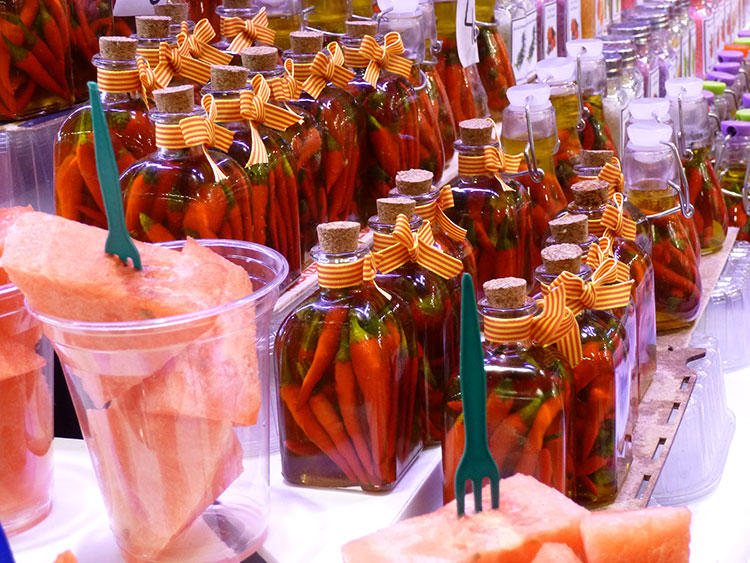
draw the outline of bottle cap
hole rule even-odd
[[[176,2],[174,3],[161,3],[154,6],[154,11],[157,16],[164,16],[170,18],[171,24],[175,24],[179,25],[182,21],[187,21],[189,17],[189,4],[185,2]]]
[[[735,115],[735,119],[741,121],[750,121],[750,109],[742,108],[744,109],[737,110],[736,114]]]
[[[549,246],[541,250],[542,261],[547,274],[558,275],[563,272],[566,271],[576,274],[580,271],[582,263],[583,252],[579,245],[564,243]]]
[[[750,47],[747,45],[737,43],[733,43],[724,46],[724,50],[735,50],[740,52],[743,54],[743,58],[748,56],[748,54],[750,51]]]
[[[744,45],[750,47],[750,37],[743,36],[739,36],[734,40],[734,44]]]
[[[741,64],[738,62],[733,62],[721,62],[714,64],[713,69],[715,71],[723,72],[734,75],[736,77],[740,72]]]
[[[742,102],[743,108],[750,108],[750,93],[744,93],[742,97]]]
[[[664,98],[642,98],[631,101],[630,108],[630,113],[633,119],[641,120],[654,119],[664,119],[669,118],[669,112],[670,106],[669,101]]]
[[[348,20],[345,25],[346,27],[346,35],[351,38],[360,39],[366,35],[375,36],[378,30],[378,24],[376,21],[368,20]]]
[[[572,57],[551,57],[538,62],[535,67],[537,75],[539,81],[545,83],[553,83],[569,81],[575,79],[576,67],[576,60]]]
[[[649,147],[655,147],[670,141],[672,134],[672,128],[667,125],[658,123],[655,121],[632,124],[627,129],[628,137],[631,143],[636,146]]]
[[[533,83],[535,84],[529,84],[513,86],[507,89],[506,94],[511,106],[519,107],[521,108],[525,107],[526,101],[529,97],[532,98],[531,109],[542,109],[551,105],[550,98],[551,90],[549,86],[545,84]]]
[[[350,221],[338,221],[320,224],[317,227],[317,233],[320,247],[323,252],[331,254],[339,254],[356,252],[358,248],[360,228],[359,223]]]
[[[135,16],[136,28],[136,33],[138,38],[151,39],[156,39],[165,38],[169,36],[170,25],[171,21],[169,17],[163,16]]]
[[[407,196],[424,194],[431,191],[434,178],[433,173],[427,170],[417,169],[410,169],[397,172],[396,177],[396,187],[399,194]]]
[[[491,144],[493,140],[494,127],[492,122],[487,119],[481,118],[475,118],[462,121],[459,124],[459,133],[462,144],[470,146],[482,146]]]
[[[582,150],[578,158],[577,164],[585,168],[603,168],[607,163],[611,162],[614,156],[614,151],[606,150]]]
[[[574,201],[578,206],[591,208],[600,207],[606,204],[608,200],[609,188],[609,184],[602,180],[595,179],[579,181],[570,187]]]
[[[742,29],[744,30],[739,30],[737,33],[738,37],[750,37],[750,30],[746,30]]]
[[[709,80],[721,82],[730,87],[735,81],[735,76],[730,73],[712,70],[706,73],[706,78]]]
[[[224,8],[231,9],[248,9],[252,8],[252,0],[224,0],[222,3]]]
[[[696,98],[701,96],[701,91],[703,87],[703,82],[700,78],[694,77],[681,77],[667,80],[665,84],[666,92],[669,97],[676,98],[682,93],[685,98]]]
[[[254,46],[242,50],[241,57],[243,66],[252,72],[268,71],[273,70],[278,66],[278,52],[275,47],[267,46]]]
[[[603,43],[603,50],[617,50],[621,48],[634,47],[633,38],[625,34],[609,33],[599,37]]]
[[[105,36],[99,38],[99,43],[100,55],[103,59],[117,61],[131,61],[135,60],[138,41],[134,38],[114,36]]]
[[[292,51],[296,54],[315,54],[323,49],[324,40],[324,36],[322,33],[314,31],[292,31],[289,35]]]
[[[399,215],[404,214],[409,220],[413,216],[416,206],[416,202],[410,198],[402,197],[393,197],[389,198],[380,198],[376,200],[379,221],[384,224],[389,225],[395,225],[397,219]]]
[[[191,85],[182,85],[154,90],[153,94],[158,112],[169,113],[188,113],[193,111],[194,107],[194,87]]]
[[[704,80],[703,83],[703,89],[711,92],[717,95],[722,95],[725,91],[727,85],[722,82],[714,81],[710,80]]]
[[[558,243],[584,244],[588,239],[588,219],[585,215],[579,214],[566,214],[562,216],[552,220],[549,223],[550,230],[552,235]]]
[[[488,303],[491,307],[499,309],[518,309],[525,305],[527,298],[527,285],[524,279],[513,277],[506,277],[489,280],[483,284],[483,289]]]
[[[221,91],[227,91],[240,90],[246,88],[249,73],[246,68],[240,66],[228,65],[212,65],[210,71],[210,84],[212,90]]]
[[[708,90],[704,89],[702,92],[702,94],[709,106],[713,105],[715,98],[715,97],[714,93]]]
[[[744,59],[743,53],[735,50],[720,50],[717,54],[718,60],[721,62],[733,62],[742,63]]]
[[[750,136],[750,122],[739,120],[729,120],[721,122],[721,131],[723,135],[736,135],[744,137]]]
[[[608,77],[616,77],[620,74],[622,67],[622,57],[619,53],[611,51],[605,51],[603,55],[606,67]]]
[[[582,59],[593,60],[601,59],[604,45],[603,41],[600,39],[590,38],[588,39],[578,39],[567,41],[566,45],[568,56],[575,59],[580,52]]]

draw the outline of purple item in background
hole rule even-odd
[[[582,29],[581,24],[581,0],[557,0],[557,36],[558,56],[563,57],[567,56],[567,41],[581,38]],[[572,33],[572,28],[576,29],[576,37]]]
[[[735,81],[735,75],[725,72],[718,71],[712,70],[707,73],[706,78],[708,80],[710,80],[722,82],[728,86],[732,86]]]
[[[744,56],[741,51],[729,50],[721,50],[717,52],[718,61],[722,63],[732,62],[741,63],[744,61]]]
[[[750,93],[744,93],[742,97],[743,108],[750,108]]]
[[[731,74],[735,76],[739,74],[741,65],[737,62],[721,62],[714,64],[713,69],[715,71]]]
[[[750,37],[750,30],[739,30],[737,34],[739,38],[740,37]]]
[[[713,92],[707,90],[703,90],[702,93],[703,96],[706,100],[709,105],[709,106],[713,105],[715,96]]]
[[[746,137],[750,137],[750,122],[735,120],[729,120],[727,121],[721,121],[721,127],[722,135],[736,135]]]

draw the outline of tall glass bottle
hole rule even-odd
[[[716,171],[727,206],[730,226],[739,227],[738,240],[750,240],[750,225],[748,225],[748,212],[743,195],[748,183],[748,170],[750,166],[750,122],[744,121],[728,121],[721,122],[721,133],[725,141],[719,154],[716,164]]]
[[[304,8],[311,6],[315,8],[307,15],[306,27],[318,31],[322,31],[328,35],[330,40],[346,32],[346,22],[351,16],[353,11],[352,4],[352,0],[303,0],[305,4]]]
[[[741,105],[741,97],[743,92],[738,83],[736,75],[726,72],[712,69],[707,71],[706,76],[706,81],[718,82],[725,85],[724,96],[726,100],[730,116],[733,116]]]
[[[650,27],[649,42],[649,51],[658,59],[659,77],[659,88],[658,93],[651,93],[655,96],[662,96],[666,95],[665,85],[666,81],[677,77],[678,71],[678,56],[671,43],[671,33],[669,27],[669,15],[660,9],[653,9],[644,6],[625,12],[626,19],[646,24]]]
[[[252,0],[230,0],[215,8],[220,20],[220,40],[214,44],[215,47],[234,55],[233,64],[241,64],[240,52],[246,48],[262,43],[268,45],[273,45],[276,33],[268,27],[268,20],[265,9],[260,9],[252,4]],[[253,26],[245,26],[245,22],[251,22]]]
[[[496,120],[502,120],[502,111],[508,104],[506,94],[507,89],[515,85],[515,77],[507,49],[499,30],[499,23],[495,21],[495,0],[478,0],[475,7],[476,11],[476,24],[478,29],[477,44],[479,56],[478,68],[479,76],[487,96],[487,104],[491,117]]]
[[[522,0],[499,0],[495,5],[495,20],[498,24],[498,29],[509,54],[516,83],[521,84],[529,82],[534,76],[534,67],[537,60],[537,15],[535,7],[530,11],[527,7],[527,3]]]
[[[166,43],[174,48],[178,47],[177,46],[176,36],[170,34],[170,29],[171,19],[166,16],[136,16],[135,20],[136,28],[136,33],[134,37],[137,41],[137,54],[145,58],[148,62],[151,68],[155,69],[159,62],[159,47],[161,43]]]
[[[632,98],[636,99],[644,97],[645,88],[643,74],[639,70],[635,44],[628,36],[620,35],[606,35],[601,37],[604,43],[603,50],[606,56],[607,53],[615,53],[620,55],[622,64],[621,71],[622,86],[627,91],[632,93]]]
[[[712,9],[705,0],[691,0],[690,15],[696,27],[695,58],[695,74],[700,77],[704,77],[713,63],[717,51],[715,41],[715,15]]]
[[[282,51],[287,50],[291,48],[290,37],[290,33],[301,29],[303,25],[303,21],[301,0],[257,0],[254,5],[258,8],[265,8],[268,21],[268,27],[275,32],[274,44]]]
[[[611,133],[617,154],[621,154],[624,144],[624,138],[625,122],[629,113],[629,107],[634,98],[631,97],[631,92],[622,86],[622,58],[618,53],[607,52],[604,56],[606,67],[607,78],[605,94],[602,101],[605,122]]]
[[[636,54],[636,64],[642,76],[644,88],[643,92],[645,97],[658,97],[660,94],[660,80],[659,61],[655,54],[650,50],[650,28],[648,24],[641,22],[632,20],[613,23],[609,27],[609,34],[625,35],[631,38],[635,46]]]

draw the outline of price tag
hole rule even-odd
[[[479,58],[475,30],[475,13],[474,0],[458,0],[456,12],[456,28],[457,48],[459,59],[463,67],[467,67],[479,62]]]
[[[545,58],[557,55],[557,0],[545,2],[543,9],[543,16],[542,20],[543,40],[542,44],[543,50],[542,57]]]
[[[581,4],[580,0],[568,0],[567,5],[566,40],[573,40],[581,38]]]

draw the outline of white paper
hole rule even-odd
[[[659,97],[660,95],[659,69],[658,66],[649,71],[649,79],[647,89],[647,97]]]
[[[630,116],[629,105],[626,105],[621,109],[619,123],[620,121],[620,134],[618,139],[619,143],[618,151],[621,156],[624,152],[627,140],[627,122]]]
[[[537,35],[538,31],[536,10],[529,11],[525,18],[525,27],[524,32],[526,36],[526,53],[524,61],[524,76],[529,77],[534,73],[538,55],[537,51],[538,45],[538,40]]]
[[[479,58],[475,30],[475,9],[473,0],[458,0],[456,12],[456,28],[457,48],[459,59],[463,67],[467,67],[479,62]]]
[[[559,40],[557,36],[557,0],[553,0],[545,3],[543,7],[543,16],[542,20],[543,26],[543,58],[554,56],[557,54],[557,44]]]

